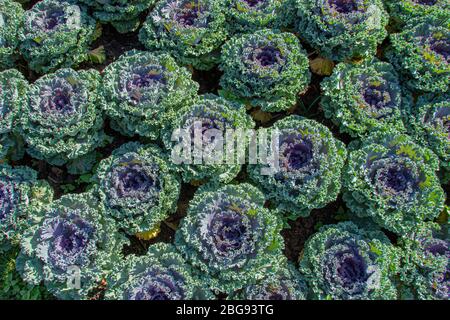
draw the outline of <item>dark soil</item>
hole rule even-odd
[[[309,217],[303,218],[298,218],[297,220],[289,222],[290,228],[287,228],[282,231],[282,235],[284,239],[285,245],[284,253],[291,262],[297,263],[302,253],[305,242],[309,237],[317,231],[317,229],[323,225],[332,224],[338,222],[335,218],[335,213],[339,211],[343,204],[340,198],[339,200],[332,203],[325,207],[325,208],[313,210]]]

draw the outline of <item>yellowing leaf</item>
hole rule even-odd
[[[272,118],[272,116],[270,113],[262,111],[263,110],[256,110],[252,112],[251,111],[251,116],[256,120],[262,122],[260,123],[265,123],[269,122]]]
[[[99,48],[94,49],[89,52],[89,59],[91,62],[100,64],[104,62],[106,60],[106,56],[104,47],[102,46],[97,47]]]
[[[313,73],[323,76],[328,76],[332,74],[335,65],[333,61],[320,57],[319,57],[310,61],[310,67]]]

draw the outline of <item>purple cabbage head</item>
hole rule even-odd
[[[158,243],[150,247],[146,255],[142,256],[132,256],[117,266],[108,279],[109,288],[106,293],[106,299],[117,300],[188,300],[193,299],[198,290],[204,290],[190,267],[174,247],[168,244]]]
[[[300,263],[300,271],[304,273],[314,297],[318,299],[355,299],[359,300],[374,299],[396,299],[396,290],[392,280],[395,260],[393,255],[394,251],[388,239],[380,232],[373,232],[360,229],[353,223],[346,222],[335,225],[325,226],[308,240]]]
[[[87,299],[90,293],[110,271],[113,265],[121,260],[121,248],[125,242],[117,232],[116,225],[105,215],[101,206],[90,194],[78,194],[76,195],[66,195],[39,212],[33,213],[36,223],[26,230],[22,237],[21,244],[21,251],[17,259],[17,269],[25,281],[32,284],[38,284],[42,282],[52,294],[61,299]]]

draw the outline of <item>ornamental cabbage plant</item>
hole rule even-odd
[[[170,55],[163,53],[142,52],[133,50],[123,55],[104,70],[104,95],[106,100],[105,111],[112,120],[111,125],[114,129],[127,136],[138,135],[155,139],[159,136],[159,132],[163,124],[176,115],[181,107],[192,102],[200,86],[191,79],[190,73],[184,67],[179,67],[175,61]]]
[[[261,29],[270,28],[280,28],[288,25],[291,21],[292,15],[289,9],[289,1],[279,0],[226,0],[226,13],[228,30],[232,33],[251,32]]]
[[[410,102],[406,111],[406,118],[409,124],[409,131],[419,144],[424,145],[431,149],[440,159],[441,168],[450,172],[450,94],[428,94],[419,97],[415,103]]]
[[[0,73],[0,159],[10,156],[15,160],[21,157],[23,153],[22,139],[19,137],[17,128],[18,126],[18,120],[22,111],[23,106],[26,102],[26,96],[28,85],[28,83],[21,73],[13,68]]]
[[[262,174],[262,168],[269,165],[261,164],[248,166],[250,177],[264,192],[268,199],[289,217],[296,218],[309,215],[312,209],[325,207],[328,203],[336,200],[341,188],[341,175],[347,155],[346,147],[342,142],[334,138],[330,130],[325,126],[315,121],[297,116],[290,116],[275,123],[268,133],[268,137],[272,136],[274,130],[278,130],[278,147],[272,153],[276,152],[278,156],[278,168],[273,168],[273,174]]]
[[[152,6],[156,0],[81,0],[78,1],[92,8],[94,17],[102,23],[111,23],[119,33],[125,33],[137,30],[140,24],[139,17],[140,14]]]
[[[36,285],[43,282],[47,289],[59,299],[88,299],[90,291],[99,286],[101,281],[122,258],[121,249],[125,242],[117,231],[114,221],[105,214],[104,208],[89,193],[83,194],[65,195],[43,210],[32,214],[32,218],[37,222],[23,232],[21,243],[21,251],[16,261],[16,268],[26,282]]]
[[[413,91],[421,90],[420,91],[440,93],[448,91],[450,84],[450,14],[446,11],[441,13],[433,15],[429,15],[414,20],[404,28],[402,32],[390,35],[391,45],[386,54],[389,60],[403,77],[405,84]]]
[[[116,149],[110,157],[101,161],[97,169],[94,179],[96,183],[95,189],[102,201],[106,209],[106,213],[117,221],[117,225],[130,235],[136,234],[145,238],[157,235],[159,231],[159,225],[171,213],[175,211],[180,188],[178,176],[171,169],[171,165],[159,148],[153,145],[142,145],[136,142],[130,142]]]
[[[85,172],[90,170],[95,159],[94,149],[102,145],[105,141],[106,137],[103,131],[103,125],[102,106],[105,102],[100,91],[101,85],[101,76],[95,69],[76,71],[72,69],[61,69],[56,72],[42,77],[29,87],[27,99],[21,118],[21,129],[22,135],[28,145],[27,151],[32,157],[46,161],[53,165],[61,166],[65,164],[69,164],[69,172],[76,174]]]
[[[195,102],[179,111],[179,115],[164,130],[163,139],[166,149],[172,152],[172,158],[180,156],[183,161],[178,167],[181,172],[184,182],[216,182],[227,183],[234,179],[241,170],[241,165],[238,161],[238,156],[247,150],[247,140],[246,130],[254,128],[254,123],[251,117],[246,114],[244,106],[230,102],[223,98],[210,94],[201,97]],[[189,157],[183,158],[183,154],[177,154],[177,148],[184,143],[189,152]],[[232,153],[233,163],[228,162],[226,152],[228,147],[234,148]],[[181,135],[172,135],[177,129]],[[195,157],[201,157],[201,163],[197,162]],[[200,146],[196,146],[196,138],[200,142]],[[219,139],[223,140],[219,143]]]
[[[65,1],[47,0],[37,2],[30,10],[25,12],[24,19],[24,29],[21,38],[20,50],[24,57],[29,62],[29,68],[40,73],[46,73],[54,71],[59,68],[70,67],[76,66],[88,58],[89,51],[88,47],[94,41],[96,34],[96,24],[94,19],[87,15],[87,13],[80,7]]]
[[[0,242],[0,300],[54,300],[54,297],[42,286],[33,286],[26,283],[21,279],[20,275],[16,270],[15,264],[16,258],[19,252],[19,248],[14,243]]]
[[[262,111],[274,112],[287,110],[295,105],[297,95],[307,89],[310,79],[309,64],[307,56],[298,39],[292,33],[281,33],[265,29],[250,34],[238,35],[227,41],[222,50],[222,58],[220,67],[224,73],[221,79],[222,93],[226,98],[243,102],[251,107],[261,107]]]
[[[404,127],[402,120],[402,95],[397,73],[390,64],[376,60],[369,60],[361,64],[341,63],[336,66],[331,77],[325,79],[321,85],[323,93],[321,105],[327,118],[331,118],[333,122],[339,125],[340,131],[347,133],[354,137],[360,137],[368,134],[375,129],[383,127],[388,127],[403,131]]]
[[[448,276],[450,271],[450,242],[447,234],[441,231],[438,225],[432,223],[428,223],[419,226],[416,230],[403,236],[400,240],[400,244],[402,252],[401,279],[403,283],[410,288],[415,299],[426,300],[448,300],[450,292],[450,280]]]
[[[113,271],[107,281],[109,288],[106,293],[105,298],[109,300],[194,300],[198,291],[203,289],[203,285],[194,274],[192,269],[175,249],[172,245],[163,243],[158,243],[151,245],[146,255],[142,256],[130,256]]]
[[[381,0],[294,0],[294,7],[297,11],[296,22],[296,28],[300,37],[305,40],[313,47],[319,50],[321,55],[329,59],[339,61],[357,58],[373,56],[376,52],[377,45],[381,43],[387,35],[385,27],[388,23],[389,18]]]
[[[399,257],[397,252],[393,247],[386,236],[381,232],[361,229],[351,222],[344,222],[336,225],[328,225],[323,227],[307,241],[300,262],[300,271],[306,278],[313,298],[321,300],[382,300],[396,299],[397,293],[393,280],[398,266]]]
[[[20,4],[11,0],[0,0],[0,70],[12,67],[16,57],[19,43],[19,37],[22,30],[22,24],[24,12]]]
[[[43,206],[52,201],[53,191],[46,181],[37,179],[37,172],[27,167],[17,167],[13,168],[8,165],[2,164],[0,167],[0,241],[6,239],[10,240],[15,239],[29,226],[29,219],[26,213],[33,209],[39,209]]]
[[[139,38],[140,42],[149,50],[160,50],[170,54],[175,57],[177,61],[184,65],[192,65],[195,69],[206,70],[211,69],[219,60],[219,52],[220,47],[225,40],[227,36],[224,11],[225,7],[224,0],[159,0],[154,8],[148,16],[146,21],[140,31]]]
[[[228,298],[235,300],[237,299],[242,300],[306,300],[308,289],[305,281],[302,275],[298,272],[293,264],[289,263],[288,264],[275,273],[269,272],[264,279],[254,284],[252,284]]]
[[[230,293],[247,285],[264,278],[269,270],[276,272],[279,267],[284,265],[286,260],[281,251],[284,247],[283,240],[280,234],[282,223],[273,212],[264,207],[264,195],[256,188],[246,183],[238,185],[229,185],[218,188],[213,186],[200,189],[195,195],[189,206],[187,217],[182,220],[181,225],[176,234],[175,243],[178,249],[192,266],[199,269],[203,279],[209,284],[210,288],[226,293]]]
[[[362,218],[369,217],[382,227],[398,234],[403,234],[415,229],[423,220],[431,220],[437,217],[443,209],[445,195],[436,173],[439,168],[439,162],[437,156],[430,150],[415,143],[411,137],[387,129],[375,133],[358,144],[350,146],[351,150],[343,177],[344,192],[343,198],[349,208],[353,213]]]
[[[434,14],[438,12],[443,12],[450,9],[450,2],[447,0],[385,0],[385,3],[388,10],[390,16],[398,26],[403,26],[408,23],[411,19],[416,18],[425,17]]]

